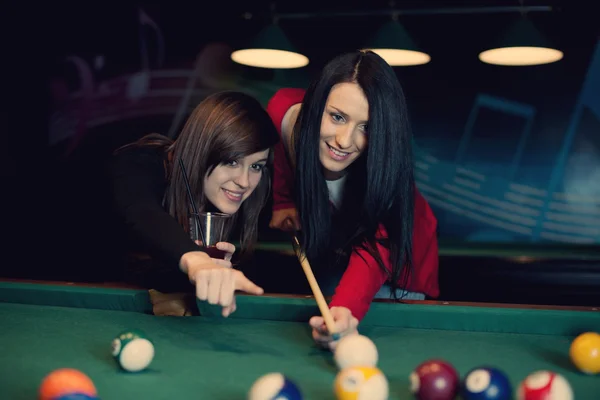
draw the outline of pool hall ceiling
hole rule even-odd
[[[191,60],[208,42],[223,42],[233,47],[242,46],[272,20],[271,11],[274,3],[275,15],[280,16],[279,24],[292,44],[301,52],[310,58],[309,70],[322,66],[324,62],[340,52],[363,47],[366,41],[384,23],[391,19],[391,15],[381,12],[392,9],[390,1],[384,0],[360,1],[347,0],[297,1],[280,0],[226,1],[219,0],[186,3],[161,1],[130,3],[126,2],[119,5],[96,1],[69,4],[70,13],[57,8],[52,18],[55,28],[50,34],[55,36],[52,45],[54,54],[59,57],[75,53],[105,53],[112,58],[121,58],[124,63],[139,56],[138,44],[139,32],[136,20],[138,4],[161,29],[166,41],[167,61]],[[489,45],[518,13],[472,13],[478,9],[526,6],[537,8],[528,14],[536,25],[558,47],[581,40],[595,40],[599,32],[597,21],[593,21],[592,2],[572,0],[470,0],[454,1],[430,0],[408,1],[396,0],[393,7],[400,11],[398,19],[418,44],[433,55],[453,53],[458,57],[469,57]],[[551,11],[543,11],[544,6]]]

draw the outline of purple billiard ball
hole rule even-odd
[[[454,367],[448,362],[441,360],[428,360],[419,365],[410,376],[410,389],[412,394],[419,400],[454,400],[459,390],[460,384],[460,379],[458,374]]]
[[[512,389],[508,378],[501,370],[491,367],[479,367],[470,371],[466,376],[463,382],[462,395],[465,400],[510,400],[512,395]]]

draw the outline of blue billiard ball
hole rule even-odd
[[[99,400],[99,398],[95,396],[81,393],[69,393],[71,394],[67,394],[57,397],[56,397],[51,400]]]
[[[466,376],[463,382],[462,394],[465,400],[510,400],[512,395],[512,389],[508,378],[503,372],[496,368],[490,367],[479,367],[470,371]]]
[[[255,381],[249,392],[248,400],[302,400],[302,395],[297,385],[287,377],[280,373],[271,373],[264,375]]]

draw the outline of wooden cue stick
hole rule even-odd
[[[305,274],[324,320],[328,330],[335,340],[339,340],[339,334],[335,332],[335,323],[321,290],[318,284],[307,259],[301,249],[297,236],[294,234],[292,238],[295,251]]]

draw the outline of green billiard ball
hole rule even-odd
[[[134,330],[130,330],[121,333],[112,340],[112,354],[120,367],[129,372],[137,372],[146,369],[152,361],[155,353],[153,343],[140,331]]]

